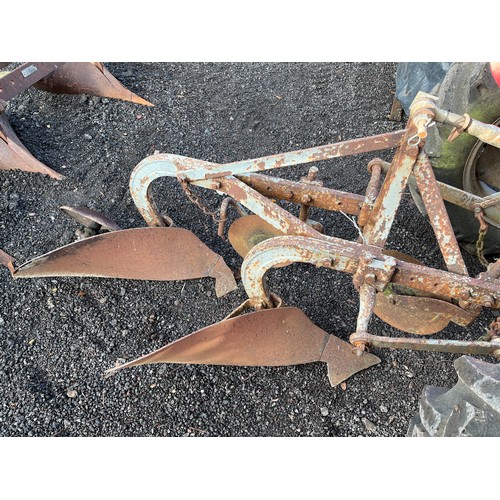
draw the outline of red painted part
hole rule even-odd
[[[490,67],[493,77],[498,85],[500,86],[500,62],[490,62]]]

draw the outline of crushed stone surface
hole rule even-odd
[[[6,268],[0,269],[0,436],[404,436],[425,384],[450,388],[456,383],[452,354],[372,350],[383,362],[351,377],[344,386],[330,387],[324,363],[275,368],[162,365],[143,366],[122,371],[105,379],[104,370],[149,352],[202,327],[221,320],[247,297],[240,280],[238,290],[218,299],[211,279],[165,282],[88,278],[45,278],[12,280]],[[387,120],[395,88],[396,63],[105,63],[110,71],[128,88],[156,105],[151,108],[105,98],[79,95],[55,95],[30,89],[10,102],[6,114],[23,144],[40,160],[66,177],[60,181],[24,172],[0,171],[0,247],[21,263],[76,240],[79,226],[60,211],[61,205],[84,205],[107,214],[123,228],[146,226],[129,195],[128,180],[135,165],[154,152],[173,153],[218,163],[230,162],[397,130],[405,125]],[[355,328],[359,300],[350,276],[302,263],[269,272],[269,288],[282,297],[286,305],[300,307],[316,325],[346,341]],[[218,238],[216,224],[188,200],[175,179],[161,179],[154,184],[153,195],[162,212],[172,217],[176,225],[191,230],[235,270],[243,261],[227,242]],[[444,268],[431,228],[406,193],[387,246],[406,253],[433,267]],[[389,151],[316,163],[325,186],[363,195],[368,179],[367,162],[376,155],[389,161],[393,152]],[[343,214],[311,209],[311,217],[323,224],[326,233],[350,240],[357,239],[357,229]],[[451,324],[435,338],[477,339],[491,320],[486,313],[467,330]],[[375,317],[370,327],[373,334],[398,336],[398,332]],[[207,206],[215,210],[223,199],[214,192],[195,190]],[[284,169],[276,175],[296,180],[306,174],[310,165]],[[471,274],[482,271],[473,259],[465,255]],[[298,208],[285,206],[298,214]]]

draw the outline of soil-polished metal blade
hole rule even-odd
[[[361,356],[354,354],[352,345],[326,332],[315,325],[300,309],[291,307],[282,307],[275,309],[263,310],[225,320],[197,331],[171,343],[161,349],[118,367],[108,370],[108,374],[120,369],[146,364],[159,363],[195,364],[250,366],[288,366],[321,361],[327,363],[329,380],[332,386],[337,385],[355,373],[380,362],[380,358],[364,352]]]
[[[0,250],[0,265],[7,267],[10,271],[12,274],[14,271],[14,265],[15,259],[1,249]]]
[[[230,243],[239,255],[245,257],[252,248],[259,243],[270,238],[285,235],[283,233],[256,215],[247,215],[236,220],[232,223],[228,231],[228,239]]]
[[[84,206],[61,206],[60,209],[66,214],[77,222],[89,229],[97,231],[101,229],[109,231],[116,231],[121,229],[117,223],[104,214]]]
[[[50,75],[36,83],[34,86],[39,89],[55,93],[66,94],[86,94],[118,99],[148,106],[153,106],[153,104],[135,94],[122,85],[108,70],[101,62],[68,62],[59,68]]]
[[[211,277],[216,279],[215,287],[218,298],[237,288],[233,274],[220,256],[211,250],[189,230],[178,228],[155,228],[149,227],[116,231],[95,236],[67,245],[32,260],[20,266],[13,274],[14,278],[62,276],[81,276],[170,281]]]
[[[450,321],[462,326],[469,326],[477,315],[466,311],[446,300],[429,293],[416,290],[411,288],[392,285],[392,293],[377,293],[374,312],[382,320],[395,328],[408,333],[419,335],[432,335],[446,328]],[[383,253],[407,262],[423,265],[419,260],[401,252],[393,250],[384,250]]]
[[[438,332],[445,328],[451,321],[462,326],[467,326],[475,319],[476,315],[470,313],[451,303],[430,297],[421,297],[391,294],[377,293],[374,313],[381,319],[390,325],[398,329],[408,333],[422,335],[430,335]]]
[[[21,142],[10,125],[8,120],[4,113],[0,113],[0,170],[20,170],[24,171],[44,174],[58,180],[63,178],[63,176],[45,165],[34,157],[25,147]]]

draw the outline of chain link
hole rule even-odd
[[[205,214],[211,216],[214,222],[218,223],[219,221],[217,213],[209,209],[200,199],[200,198],[193,193],[189,186],[189,182],[186,178],[181,176],[176,176],[184,192],[190,201],[196,206]]]
[[[481,339],[481,340],[490,341],[492,340],[500,337],[500,316],[496,318],[489,324],[489,325],[488,329],[486,333]]]
[[[488,224],[484,221],[483,217],[482,210],[478,210],[480,211],[476,211],[475,216],[479,222],[480,226],[478,236],[476,243],[476,252],[478,259],[483,266],[488,267],[489,263],[484,256],[484,239],[488,229]]]

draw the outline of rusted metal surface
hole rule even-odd
[[[300,202],[299,220],[306,222],[308,221],[309,217],[310,202],[313,200],[310,194],[305,194],[301,196]],[[301,178],[301,182],[305,183],[309,185],[317,185],[322,186],[323,183],[317,179],[318,171],[317,167],[314,166],[309,169],[307,176]]]
[[[344,192],[314,184],[306,184],[303,182],[292,181],[261,174],[253,173],[255,174],[238,175],[237,178],[261,194],[270,198],[289,201],[294,203],[301,204],[304,196],[309,196],[308,206],[320,208],[332,211],[342,211],[347,214],[354,215],[359,215],[364,196]]]
[[[416,145],[421,144],[421,140],[427,138],[427,130],[434,119],[436,106],[435,105],[436,97],[432,95],[422,92],[418,92],[410,106],[410,120],[416,128]],[[409,141],[413,143],[413,140]]]
[[[370,285],[364,284],[366,285],[362,285],[359,291],[359,300],[360,304],[358,316],[356,326],[356,331],[368,331],[368,327],[373,311],[375,304],[376,290]]]
[[[227,215],[229,207],[233,206],[238,212],[241,218],[247,216],[247,212],[240,206],[240,204],[230,197],[228,197],[223,200],[219,212],[218,232],[218,236],[225,240],[224,231],[228,216]]]
[[[34,158],[22,144],[9,124],[7,118],[3,113],[4,109],[2,102],[13,98],[31,86],[51,92],[73,94],[79,94],[84,93],[129,101],[148,106],[152,104],[128,90],[112,76],[101,62],[89,63],[84,62],[58,63],[29,62],[21,65],[0,78],[0,170],[20,170],[48,175],[56,179],[63,179],[61,175]]]
[[[359,290],[359,308],[356,326],[356,332],[361,333],[368,332],[368,327],[374,310],[376,295],[376,291],[374,287],[368,284],[363,284]],[[366,351],[366,344],[361,341],[352,343],[357,349],[356,355],[359,355]]]
[[[107,373],[112,373],[120,369],[151,363],[167,363],[248,366],[286,366],[310,363],[321,361],[327,363],[330,383],[336,385],[361,370],[380,362],[379,358],[370,354],[356,357],[349,344],[317,327],[300,309],[288,307],[259,311],[229,319],[204,328],[173,342],[158,350],[118,367],[110,369]]]
[[[476,206],[481,206],[484,210],[486,216],[485,219],[488,223],[496,227],[500,228],[500,212],[499,208],[491,209],[497,205],[496,195],[492,195],[487,197],[481,198],[481,197],[442,182],[436,180],[440,193],[443,200],[473,212]],[[383,172],[387,172],[391,164],[382,160],[381,163]],[[416,181],[413,175],[409,178],[409,183],[413,184],[416,189]]]
[[[351,343],[358,342],[364,342],[373,347],[378,348],[405,349],[442,352],[460,354],[483,355],[491,355],[500,348],[500,339],[495,339],[491,341],[466,341],[439,339],[419,338],[400,338],[381,336],[377,336],[366,333],[355,333],[350,336]]]
[[[315,147],[247,160],[219,165],[203,172],[188,170],[184,172],[190,180],[208,179],[216,177],[221,177],[286,167],[295,165],[321,161],[336,158],[357,154],[394,148],[398,146],[404,134],[404,131],[397,131],[368,137],[344,141],[337,143]]]
[[[500,191],[497,193],[493,194],[486,197],[482,198],[482,200],[479,204],[482,209],[500,205]],[[497,171],[495,175],[499,175]]]
[[[400,141],[404,131],[397,132],[313,148],[240,162],[221,165],[178,155],[166,154],[155,154],[141,161],[132,172],[130,180],[130,190],[136,206],[148,225],[160,227],[164,225],[152,197],[150,187],[153,181],[162,177],[179,177],[196,185],[217,190],[220,182],[238,176],[240,181],[250,185],[254,190],[265,196],[302,203],[302,196],[310,196],[309,205],[332,210],[340,210],[352,214],[358,214],[364,197],[328,189],[321,186],[295,182],[255,175],[246,175],[251,172],[266,170],[333,158],[347,155],[396,147]],[[220,177],[212,183],[209,179]]]
[[[496,147],[496,148],[500,148],[500,128],[491,124],[486,124],[464,115],[461,115],[437,108],[435,110],[435,121],[452,126],[461,131],[464,131],[486,143]]]
[[[362,228],[366,225],[369,215],[373,207],[380,190],[381,177],[382,171],[381,160],[377,158],[369,162],[368,166],[368,170],[371,174],[371,176],[366,190],[364,199],[358,219],[358,225]]]
[[[487,269],[486,272],[482,273],[479,275],[481,278],[485,278],[496,279],[500,278],[500,259],[498,259],[494,262],[489,264]]]
[[[473,193],[479,196],[489,196],[492,188],[496,193],[500,192],[500,149],[486,144],[478,139],[469,153],[464,165],[463,176],[463,190]],[[500,126],[500,117],[491,124],[496,126]]]
[[[132,173],[130,183],[130,188],[137,206],[143,205],[142,200],[148,198],[151,204],[150,196],[147,196],[149,186],[155,179],[165,176],[177,177],[181,172],[187,180],[197,185],[206,186],[211,185],[202,181],[209,179],[229,177],[278,168],[319,161],[356,154],[389,149],[397,147],[406,131],[397,131],[389,133],[300,150],[248,160],[220,165],[191,158],[177,155],[165,154],[152,155],[138,164]],[[154,215],[145,212],[148,219],[153,219]]]
[[[0,170],[19,170],[47,175],[55,179],[60,180],[63,176],[41,162],[34,157],[23,145],[10,125],[4,113],[0,112]]]
[[[95,234],[101,230],[110,231],[116,231],[121,229],[117,223],[102,213],[83,206],[61,206],[60,209],[70,217],[87,228]]]
[[[403,107],[400,101],[395,97],[392,102],[391,109],[389,115],[387,115],[387,118],[392,121],[401,122],[403,117]]]
[[[399,204],[417,157],[419,151],[418,147],[410,142],[412,138],[417,134],[417,128],[410,123],[410,127],[406,129],[405,134],[391,164],[367,222],[363,230],[363,236],[366,243],[372,245],[383,247],[391,230]]]
[[[421,266],[407,262],[407,263],[400,262],[392,278],[392,282],[396,284],[405,286],[429,293],[444,298],[464,301],[470,305],[489,307],[496,309],[500,309],[500,283],[493,281],[489,281],[471,277],[458,275],[444,271]]]
[[[482,198],[460,190],[451,186],[443,185],[447,187],[441,189],[443,199],[474,212],[479,208],[483,214],[484,221],[500,229],[500,208],[497,203],[500,199],[496,194]]]
[[[157,179],[164,177],[171,177],[176,178],[185,170],[190,169],[202,169],[218,165],[215,164],[182,156],[169,154],[156,154],[142,160],[132,171],[129,183],[130,192],[136,207],[148,226],[153,227],[165,227],[165,222],[164,217],[159,211],[152,197],[151,188],[152,183]],[[208,188],[212,184],[204,180],[200,185]]]
[[[387,286],[390,282],[396,268],[396,260],[390,255],[383,251],[383,260],[374,258],[374,255],[364,248],[358,250],[359,259],[357,267],[353,277],[353,285],[360,290],[365,285],[369,285],[378,291],[384,291]]]
[[[448,270],[459,274],[468,275],[467,268],[464,261],[447,212],[429,160],[425,153],[421,150],[413,170],[429,219]]]
[[[466,311],[448,302],[434,298],[381,293],[377,293],[376,301],[374,312],[380,319],[397,329],[408,333],[422,335],[428,335],[436,333],[445,328],[451,321],[462,326],[469,326],[477,315]]]
[[[172,154],[156,154],[140,162],[131,174],[130,188],[134,203],[150,228],[117,231],[72,244],[33,260],[14,270],[8,256],[3,258],[15,277],[52,276],[94,276],[142,279],[180,280],[207,277],[215,277],[217,296],[236,289],[235,278],[221,257],[210,250],[189,231],[166,227],[168,218],[159,212],[151,196],[151,182],[162,177],[176,178],[191,201],[219,223],[219,234],[223,234],[228,208],[232,202],[242,212],[244,207],[254,213],[236,220],[228,231],[229,241],[244,258],[241,275],[248,299],[223,321],[198,331],[116,369],[151,363],[191,363],[257,366],[280,366],[322,361],[327,362],[331,384],[335,385],[359,370],[379,362],[378,358],[363,352],[367,346],[403,348],[484,354],[498,352],[497,338],[487,342],[439,341],[377,337],[367,333],[373,312],[396,328],[426,336],[441,330],[451,321],[464,326],[469,325],[482,307],[500,309],[500,283],[496,278],[500,273],[495,265],[477,278],[469,277],[443,204],[444,192],[458,193],[436,182],[428,159],[421,151],[435,112],[434,97],[420,93],[412,106],[408,127],[401,131],[227,164],[218,164]],[[289,265],[295,262],[302,262],[352,274],[354,286],[360,291],[360,305],[355,334],[349,338],[357,349],[318,328],[298,309],[281,307],[281,300],[267,288],[265,277],[268,269]],[[421,194],[448,270],[444,271],[429,268],[412,259],[384,249],[405,189],[412,176]],[[396,147],[397,151],[391,165],[377,158],[368,164],[372,174],[364,197],[323,187],[316,179],[317,169],[313,166],[309,176],[298,182],[268,177],[257,172]],[[360,238],[353,242],[323,234],[309,220],[309,207],[318,207],[359,216]],[[221,205],[220,220],[192,190],[193,186],[203,187],[228,196]],[[275,203],[274,198],[299,203],[301,210],[298,218]],[[497,198],[479,199],[490,208],[496,207]],[[387,173],[381,187],[381,174],[384,169]],[[242,315],[250,307],[258,312]],[[467,130],[474,124],[467,122]]]
[[[36,63],[29,62],[21,65],[9,72],[4,76],[0,78],[0,99],[7,101],[15,97],[30,87],[43,78],[49,75],[59,68],[61,68],[65,63],[61,62],[57,63],[36,62]]]
[[[135,94],[122,85],[108,70],[101,62],[68,62],[48,76],[35,83],[36,88],[54,93],[69,94],[85,94],[118,99],[128,101],[147,106],[153,106],[153,104]]]
[[[371,256],[370,271],[373,275],[373,285],[381,292],[383,287],[377,288],[377,282],[384,283],[390,270],[394,271],[390,279],[392,283],[428,293],[438,298],[464,300],[473,305],[500,309],[500,281],[469,277],[431,268],[384,255],[380,248],[334,238],[323,240],[298,236],[282,236],[267,240],[254,247],[247,255],[242,265],[242,280],[247,294],[257,305],[262,304],[269,308],[269,301],[263,279],[267,271],[273,267],[281,265],[288,265],[294,262],[303,262],[352,274],[357,272],[362,257]]]
[[[227,177],[220,181],[212,181],[217,183],[217,189],[238,200],[242,205],[267,222],[283,234],[299,235],[322,239],[328,238],[281,207],[276,204],[271,202],[264,196],[254,190],[241,181],[234,177]]]
[[[7,267],[12,274],[14,271],[14,265],[15,259],[11,256],[1,249],[0,250],[0,265]]]
[[[216,278],[215,288],[217,296],[225,295],[237,288],[233,274],[222,258],[211,250],[190,231],[179,228],[136,228],[101,234],[65,246],[34,259],[20,266],[13,274],[14,278],[62,276],[81,276],[165,281],[195,279],[206,277]]]

